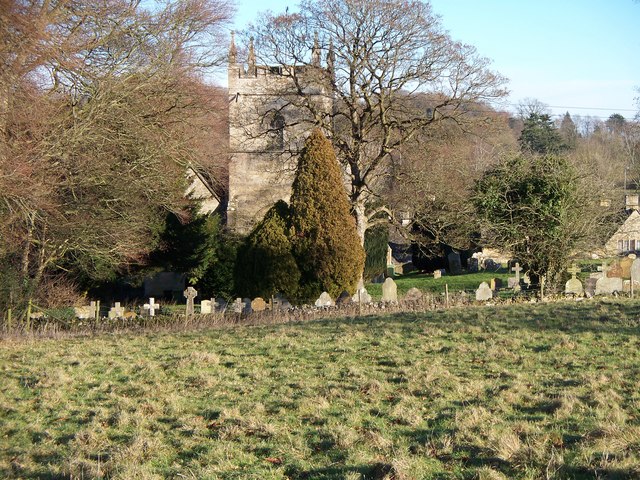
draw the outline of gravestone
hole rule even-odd
[[[619,262],[614,262],[611,266],[606,272],[606,276],[610,278],[622,278],[623,270]]]
[[[251,309],[256,312],[260,312],[265,310],[267,307],[267,305],[263,298],[260,297],[256,297],[251,303]]]
[[[316,301],[315,304],[316,307],[328,307],[336,305],[330,295],[326,292],[322,292],[322,293]]]
[[[633,260],[630,273],[631,273],[632,290],[633,289],[635,293],[635,291],[639,286],[640,288],[640,258],[637,258]]]
[[[497,291],[501,289],[503,285],[502,279],[498,278],[492,278],[489,285],[491,290],[493,291]]]
[[[576,295],[582,295],[584,292],[582,283],[577,278],[577,274],[582,270],[574,264],[572,267],[567,270],[573,277],[567,281],[565,285],[565,294]]]
[[[452,252],[447,255],[449,267],[449,273],[453,275],[460,274],[462,272],[460,254],[456,252]]]
[[[86,319],[95,318],[95,305],[84,305],[86,306],[74,307],[73,306],[75,317],[79,319]]]
[[[595,294],[596,286],[598,279],[596,278],[590,277],[586,279],[585,278],[584,291],[586,296],[589,297],[593,297]]]
[[[186,315],[189,316],[193,315],[195,313],[195,309],[194,300],[198,293],[197,293],[196,289],[190,286],[183,293],[186,300]]]
[[[387,278],[382,286],[382,302],[397,303],[398,299],[397,292],[397,286],[392,278]]]
[[[244,304],[241,297],[236,298],[232,305],[232,309],[233,313],[240,314],[242,314],[244,308]]]
[[[251,300],[251,299],[245,297],[245,298],[242,299],[243,305],[243,313],[248,314],[252,313]]]
[[[286,310],[291,308],[292,306],[288,299],[286,298],[282,295],[278,293],[273,298],[274,306],[276,310]]]
[[[479,287],[476,291],[476,300],[479,301],[484,301],[491,300],[493,296],[493,292],[492,290],[486,282],[482,282]]]
[[[442,275],[442,274],[441,270],[438,269],[433,272],[433,278],[436,279],[440,279]]]
[[[423,292],[419,289],[415,287],[411,287],[407,292],[403,300],[407,302],[417,302],[423,299]]]
[[[516,291],[520,291],[521,287],[520,286],[521,277],[520,279],[520,273],[522,269],[520,265],[517,261],[514,266],[510,270],[515,273],[515,277],[512,282],[511,280],[513,279],[509,278],[509,288],[511,288]]]
[[[614,277],[604,276],[596,280],[595,295],[605,295],[623,291],[623,282],[621,277]]]
[[[354,295],[352,297],[352,301],[356,303],[358,303],[367,304],[372,302],[372,298],[365,287],[363,285],[362,287],[358,289]]]
[[[468,271],[474,273],[479,271],[479,263],[478,258],[474,257],[473,257],[468,260]]]
[[[212,307],[215,303],[215,299],[210,299],[212,300],[202,300],[200,304],[200,314],[211,314],[212,312]]]
[[[125,311],[124,307],[121,307],[121,303],[119,302],[115,302],[115,306],[110,309],[108,313],[108,318],[111,319],[122,318],[124,315]]]
[[[633,263],[634,259],[630,255],[626,257],[622,259],[621,259],[619,263],[622,270],[621,275],[622,279],[630,279],[631,277],[631,267]],[[634,258],[636,256],[632,254]]]
[[[143,309],[147,312],[150,317],[154,317],[156,309],[159,309],[160,305],[156,303],[154,297],[149,297],[149,302],[143,305]]]
[[[352,303],[351,295],[350,295],[348,291],[344,290],[342,292],[336,300],[336,305],[341,306],[347,305],[351,303]]]

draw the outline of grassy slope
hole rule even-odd
[[[389,317],[219,330],[204,332],[29,341],[4,341],[0,346],[0,478],[215,478],[236,479],[481,478],[638,478],[640,474],[640,338],[640,303],[584,303],[481,308]]]
[[[482,281],[489,283],[492,278],[498,278],[502,280],[505,288],[507,284],[507,278],[515,275],[506,273],[506,269],[501,269],[497,272],[488,272],[484,271],[475,273],[467,273],[459,275],[445,275],[438,279],[434,279],[432,275],[415,272],[394,278],[398,288],[398,292],[399,296],[404,296],[409,289],[413,287],[419,288],[420,290],[441,293],[445,291],[445,283],[451,293],[458,292],[462,290],[469,291],[473,291],[477,289]],[[382,284],[367,284],[366,287],[369,293],[376,299],[381,298],[382,292]]]

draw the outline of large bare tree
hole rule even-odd
[[[367,229],[374,224],[388,208],[381,195],[389,170],[389,163],[396,151],[419,133],[446,119],[463,126],[471,115],[477,124],[478,111],[469,107],[502,98],[505,94],[504,78],[489,69],[489,62],[478,55],[474,47],[456,42],[449,37],[428,3],[415,0],[303,0],[297,13],[263,14],[246,35],[255,37],[255,55],[258,63],[294,67],[281,69],[282,75],[289,76],[298,93],[298,107],[306,107],[311,121],[322,126],[328,132],[349,177],[349,194],[361,242]],[[327,109],[325,103],[317,101],[318,89],[309,89],[306,83],[309,68],[316,68],[321,81],[330,86],[327,93],[333,103],[333,109]],[[415,100],[418,96],[430,98],[428,106]]]
[[[158,238],[159,227],[169,210],[182,214],[185,166],[189,163],[201,163],[216,155],[201,138],[211,135],[213,98],[221,94],[200,80],[207,69],[221,62],[221,36],[232,12],[226,0],[190,0],[166,3],[152,11],[142,8],[138,0],[103,0],[94,3],[75,0],[1,0],[0,28],[2,35],[0,69],[0,211],[0,258],[17,280],[1,289],[26,292],[27,297],[42,288],[43,277],[65,271],[87,278],[104,278],[123,266],[143,260]]]

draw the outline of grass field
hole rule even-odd
[[[602,301],[473,308],[435,312],[193,332],[65,338],[50,340],[4,339],[0,344],[0,478],[74,479],[105,478],[134,479],[439,479],[640,478],[640,302],[606,302]]]

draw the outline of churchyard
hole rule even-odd
[[[39,478],[378,479],[439,479],[638,478],[640,474],[640,394],[637,387],[640,377],[640,301],[599,299],[593,301],[479,306],[290,323],[174,332],[166,331],[32,339],[21,337],[3,338],[0,359],[3,380],[0,392],[0,478]]]

